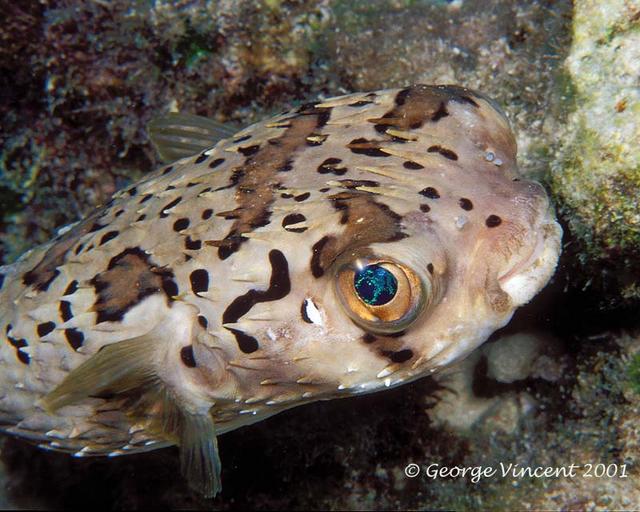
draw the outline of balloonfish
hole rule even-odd
[[[346,95],[304,105],[223,137],[208,119],[177,114],[158,119],[149,130],[163,157],[176,160],[116,194],[86,219],[62,229],[52,241],[29,251],[13,264],[0,267],[0,424],[3,430],[48,448],[85,456],[115,456],[178,444],[183,473],[193,487],[210,497],[221,489],[217,435],[305,403],[384,390],[430,374],[470,353],[547,283],[556,267],[562,234],[542,185],[517,177],[515,139],[504,113],[485,95],[454,85],[416,85],[405,88]]]

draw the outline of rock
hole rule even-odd
[[[561,100],[563,111],[569,113],[563,126],[546,127],[562,142],[553,162],[551,183],[560,211],[569,224],[571,235],[579,241],[579,247],[572,250],[581,264],[584,278],[575,273],[582,285],[593,285],[600,290],[609,289],[612,296],[606,298],[610,306],[640,298],[640,144],[640,88],[640,5],[637,1],[613,0],[606,2],[595,0],[581,0],[574,3],[573,42],[564,66],[568,82]]]
[[[503,383],[511,383],[515,381],[521,380],[529,376],[535,359],[539,356],[544,342],[538,337],[532,334],[525,333],[508,336],[488,345],[483,350],[487,357],[488,362],[487,375],[489,377]]]

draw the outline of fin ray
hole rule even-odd
[[[52,391],[41,400],[43,407],[50,412],[79,401],[87,397],[98,395],[107,391],[114,393],[123,393],[140,387],[144,387],[157,378],[153,369],[148,361],[150,345],[155,341],[147,335],[108,345],[104,347],[73,371]]]
[[[179,445],[182,473],[191,487],[207,497],[212,497],[221,491],[221,468],[215,426],[209,410],[193,412],[179,400],[165,384],[157,373],[153,358],[154,349],[157,345],[156,335],[150,334],[107,345],[70,373],[63,382],[41,400],[41,405],[51,414],[63,406],[70,405],[92,396],[98,396],[107,392],[117,398],[126,398],[122,406],[131,419],[147,420],[146,430],[156,433],[165,440]]]
[[[168,162],[193,155],[215,145],[221,140],[232,136],[239,131],[238,127],[220,123],[205,117],[181,113],[170,113],[151,120],[146,127],[151,141],[163,161]]]
[[[192,414],[186,413],[183,418],[180,435],[180,448],[181,470],[191,487],[206,497],[214,497],[221,489],[221,462],[219,456],[217,438],[213,421],[210,414]]]

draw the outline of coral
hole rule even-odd
[[[640,92],[637,87],[640,71],[640,7],[637,3],[617,0],[605,4],[597,1],[583,0],[576,3],[573,27],[573,43],[565,64],[566,78],[571,83],[568,94],[563,99],[563,107],[568,113],[563,126],[558,127],[560,146],[552,166],[551,186],[561,212],[579,245],[572,250],[582,266],[576,277],[582,273],[581,285],[593,285],[594,289],[604,292],[604,302],[613,307],[640,297],[640,209],[640,151],[638,145],[640,138]]]

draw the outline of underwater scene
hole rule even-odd
[[[0,37],[0,509],[393,510],[636,510],[640,508],[640,0],[216,0],[30,0],[1,2]]]

